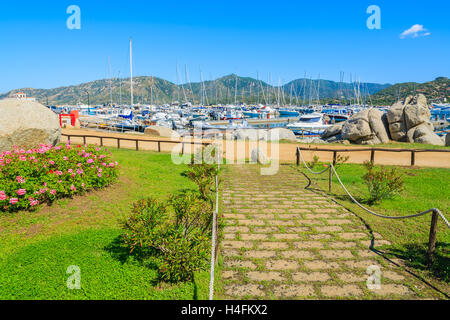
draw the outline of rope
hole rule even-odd
[[[310,173],[318,175],[323,173],[327,171],[328,169],[329,171],[329,167],[328,167],[322,171],[318,172],[315,172],[310,169],[304,159],[300,149],[298,147],[297,151],[298,150],[300,157],[303,163],[307,169]]]
[[[219,199],[218,176],[217,174],[215,178],[216,194],[216,200],[215,209],[213,213],[212,237],[211,250],[211,260],[210,273],[209,296],[209,300],[213,300],[214,292],[214,281],[215,257],[216,237],[216,226],[218,213]],[[216,150],[217,156],[217,161],[219,171],[220,169],[220,163],[219,158],[220,160],[219,152],[220,151]]]
[[[315,172],[310,169],[307,165],[302,155],[300,148],[297,148],[298,152],[303,163],[310,173],[315,174],[321,174],[329,169],[333,171],[338,181],[351,200],[362,209],[371,214],[378,217],[389,219],[404,219],[422,216],[431,212],[436,212],[447,226],[450,229],[450,224],[448,221],[439,209],[435,208],[430,209],[416,214],[404,216],[390,216],[382,215],[372,211],[361,204],[353,197],[345,186],[342,182],[333,164],[330,163],[330,167],[320,172]]]
[[[446,225],[450,228],[450,224],[449,223],[445,217],[440,211],[439,209],[433,208],[416,214],[404,216],[389,216],[383,215],[376,213],[365,207],[356,200],[350,193],[342,182],[333,165],[331,164],[330,164],[333,171],[338,181],[341,185],[344,190],[354,203],[367,212],[371,214],[382,218],[391,219],[404,219],[421,216],[426,214],[430,212],[435,212],[439,215]]]

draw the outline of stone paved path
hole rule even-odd
[[[261,176],[257,165],[231,165],[225,169],[223,182],[222,211],[226,225],[221,246],[221,254],[223,258],[222,275],[224,299],[332,299],[340,298],[351,299],[415,299],[434,297],[435,293],[418,280],[369,250],[371,235],[359,218],[325,197],[304,189],[306,182],[305,178],[290,166],[282,166],[276,176]],[[381,273],[381,290],[371,290],[367,288],[366,281],[369,276],[366,272],[367,266],[379,266]],[[375,246],[390,243],[374,232]]]

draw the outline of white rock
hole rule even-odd
[[[172,138],[175,139],[180,137],[180,135],[175,131],[169,128],[162,126],[149,126],[145,128],[144,134],[146,135],[158,137]]]
[[[10,150],[15,146],[31,148],[39,146],[39,144],[51,144],[55,145],[59,142],[61,134],[61,130],[58,117],[55,113],[43,105],[34,101],[14,99],[5,99],[0,101],[0,151]]]
[[[297,139],[295,135],[291,130],[284,128],[273,128],[268,131],[267,136],[267,141],[274,141],[285,140],[297,142]]]
[[[264,152],[259,148],[256,148],[252,150],[251,155],[251,161],[255,163],[260,163],[258,164],[266,165],[270,163],[270,161]]]

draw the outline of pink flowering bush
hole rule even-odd
[[[89,190],[102,188],[112,183],[118,176],[118,163],[113,160],[110,153],[105,149],[94,146],[72,146],[68,144],[54,147],[50,145],[41,145],[40,148],[27,150],[18,148],[0,153],[0,211],[14,211],[33,208],[42,203],[50,203],[56,199],[81,194]]]

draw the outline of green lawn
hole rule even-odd
[[[440,218],[438,222],[436,262],[428,268],[425,257],[428,241],[431,218],[431,214],[419,217],[402,220],[386,219],[374,216],[364,211],[351,201],[339,184],[336,178],[334,178],[331,196],[365,221],[372,231],[381,234],[383,238],[390,241],[393,245],[380,247],[391,257],[399,257],[407,261],[408,265],[433,281],[442,282],[446,287],[450,281],[450,231]],[[391,199],[387,199],[378,204],[367,207],[378,213],[390,216],[402,216],[420,212],[433,208],[438,208],[449,220],[450,216],[450,191],[449,187],[450,175],[450,169],[424,168],[409,168],[403,167],[399,169],[404,176],[404,191],[399,195]],[[338,167],[337,171],[343,183],[355,197],[358,201],[363,202],[367,199],[368,194],[367,187],[362,178],[365,172],[365,166],[354,164],[345,164]],[[313,188],[328,191],[328,172],[318,176],[309,174],[303,167],[303,171],[313,180]],[[323,168],[319,164],[316,169]]]
[[[425,144],[417,143],[411,143],[391,141],[390,143],[384,144],[378,144],[373,146],[367,145],[357,145],[353,144],[349,145],[345,145],[341,143],[323,143],[321,144],[307,143],[299,141],[299,144],[309,145],[320,148],[325,148],[328,146],[353,147],[366,148],[384,148],[407,149],[435,149],[450,150],[450,147],[446,146],[441,146]]]
[[[188,166],[172,164],[170,154],[112,149],[113,155],[122,168],[119,181],[106,189],[89,193],[83,196],[60,200],[51,206],[43,206],[36,212],[22,212],[0,215],[0,299],[208,299],[209,271],[199,272],[194,281],[176,284],[157,283],[157,271],[129,257],[118,241],[121,233],[121,220],[129,214],[131,203],[143,197],[154,196],[160,198],[182,189],[196,187],[182,174]],[[71,264],[81,268],[81,290],[69,290],[65,284],[69,276],[66,271]]]

